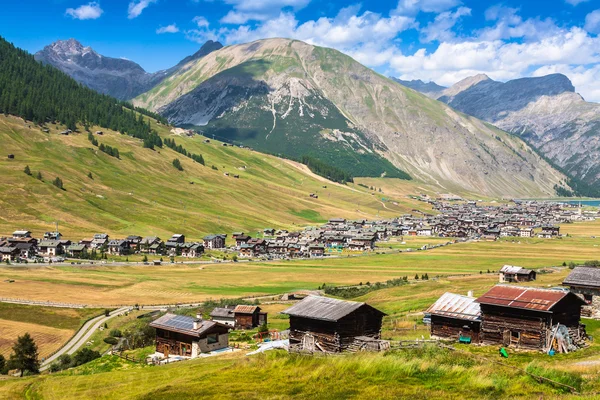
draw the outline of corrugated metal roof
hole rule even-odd
[[[257,308],[257,306],[245,305],[237,305],[234,310],[234,313],[251,314],[255,312]]]
[[[227,317],[232,318],[234,317],[234,313],[233,309],[227,308],[214,308],[212,312],[210,314],[211,317],[218,317],[223,318]]]
[[[476,299],[472,297],[464,296],[446,292],[425,312],[437,315],[459,319],[475,321],[481,320],[480,304],[475,301]]]
[[[527,309],[548,312],[561,300],[569,294],[568,292],[546,289],[510,286],[506,285],[497,285],[476,300],[478,303],[516,308]]]
[[[583,286],[600,289],[600,268],[586,267],[575,267],[564,281],[562,285],[571,286]]]
[[[165,314],[165,315],[150,323],[151,327],[177,332],[192,336],[198,337],[203,333],[207,331],[216,325],[222,325],[212,321],[208,321],[204,320],[200,321],[198,329],[193,329],[195,318],[181,315],[177,315],[170,313]]]
[[[383,315],[387,315],[386,314],[370,306],[365,303],[339,300],[337,299],[311,295],[280,313],[292,316],[335,322],[346,316],[365,305],[372,308]]]
[[[518,273],[519,271],[523,269],[523,268],[518,266],[504,265],[500,270],[501,273],[505,273],[514,274]]]

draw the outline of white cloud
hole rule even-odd
[[[582,3],[589,1],[590,0],[565,0],[565,2],[573,6],[576,6]]]
[[[209,29],[209,24],[208,20],[204,17],[200,16],[195,16],[192,21],[197,25],[197,29],[191,29],[185,31],[185,35],[187,39],[195,42],[203,44],[209,40],[218,40],[218,34],[216,31]]]
[[[532,18],[524,20],[518,14],[519,9],[500,6],[494,6],[489,8],[485,12],[485,18],[489,21],[496,21],[495,26],[482,29],[477,32],[477,37],[482,40],[492,40],[519,38],[532,39],[539,39],[557,34],[560,30],[553,20],[549,18],[543,20],[539,18]]]
[[[207,19],[205,17],[199,16],[195,16],[192,21],[199,27],[197,28],[207,28],[209,27],[209,23]]]
[[[220,23],[237,25],[244,24],[250,21],[265,21],[277,16],[283,9],[290,8],[297,11],[307,6],[311,0],[224,0],[226,4],[232,5],[234,9],[229,11],[221,20]]]
[[[433,21],[420,31],[424,42],[430,42],[435,40],[444,41],[449,41],[455,38],[455,32],[452,30],[462,17],[471,15],[471,9],[466,7],[459,7],[455,12],[448,11],[438,14]]]
[[[102,15],[103,11],[100,6],[98,2],[91,2],[85,5],[82,5],[76,8],[68,8],[65,13],[75,19],[83,20],[92,19],[97,19]]]
[[[159,27],[156,31],[157,34],[171,33],[175,33],[179,32],[179,29],[176,24],[169,24],[171,25],[163,26]]]
[[[565,64],[556,64],[552,65],[547,65],[539,68],[532,73],[532,76],[542,76],[555,73],[561,73],[569,77],[578,92],[588,101],[600,101],[600,65],[594,65],[588,68],[581,66],[573,66]]]
[[[585,19],[585,24],[584,29],[591,33],[600,34],[600,9],[592,12],[587,15]]]
[[[463,3],[459,0],[399,0],[395,13],[403,15],[415,15],[420,12],[431,13],[439,13],[453,8]]]
[[[128,18],[131,19],[137,18],[143,11],[145,9],[154,2],[155,4],[157,0],[134,0],[129,3],[128,8]]]

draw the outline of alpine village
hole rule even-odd
[[[132,0],[128,2],[40,2],[3,5],[0,27],[0,399],[600,399],[600,196],[600,11],[594,1],[505,2],[410,0],[357,4],[335,1],[323,8],[311,1],[206,1]]]

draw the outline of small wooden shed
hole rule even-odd
[[[358,350],[366,347],[371,350],[386,348],[385,343],[379,340],[381,332],[382,322],[385,313],[365,303],[339,300],[320,296],[310,296],[281,312],[290,316],[290,332],[289,336],[290,344],[290,351],[324,352],[329,353]]]
[[[429,307],[425,314],[430,314],[431,318],[430,333],[433,338],[437,338],[459,340],[471,343],[478,343],[480,339],[481,317],[480,305],[476,301],[475,297],[464,296],[446,292],[436,302]]]

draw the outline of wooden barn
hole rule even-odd
[[[267,322],[267,313],[261,311],[260,307],[256,306],[246,305],[237,305],[233,311],[235,323],[235,327],[238,329],[252,329],[261,325]]]
[[[581,267],[575,267],[563,282],[563,285],[568,286],[573,293],[580,294],[584,296],[586,303],[591,304],[593,300],[593,296],[600,296],[600,268],[588,267],[579,266]]]
[[[299,351],[332,353],[346,351],[355,351],[363,349],[374,350],[379,350],[387,348],[388,343],[380,340],[380,335],[383,318],[386,314],[365,303],[345,301],[317,296],[309,296],[281,313],[290,315],[290,332],[289,336],[290,344],[289,351]]]
[[[499,283],[510,282],[527,282],[536,280],[536,272],[532,270],[517,266],[505,265],[499,271]]]
[[[559,290],[497,285],[476,300],[480,304],[482,321],[481,328],[481,340],[487,344],[496,344],[521,348],[545,350],[551,346],[553,332],[558,325],[564,325],[567,329],[571,338],[574,342],[580,340],[586,336],[584,327],[580,324],[581,306],[586,303],[574,294],[567,291]]]
[[[474,297],[464,296],[446,292],[425,312],[430,315],[431,322],[430,327],[430,333],[433,338],[450,339],[468,343],[479,343],[480,339],[481,317],[480,305],[476,302]]]
[[[150,326],[156,329],[156,351],[163,354],[166,357],[173,355],[195,358],[200,354],[229,347],[228,333],[231,327],[213,321],[209,321],[191,317],[168,313],[152,322]]]

